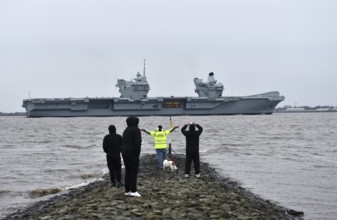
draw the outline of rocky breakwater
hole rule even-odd
[[[111,187],[108,176],[105,176],[103,181],[98,181],[81,188],[71,190],[66,193],[38,203],[24,210],[20,210],[4,218],[7,219],[115,219],[260,219],[294,219],[294,217],[288,214],[288,210],[269,201],[261,199],[250,192],[242,188],[235,182],[219,176],[212,167],[205,163],[201,163],[201,177],[198,178],[192,175],[188,178],[184,177],[184,156],[180,155],[172,155],[173,160],[175,160],[178,167],[178,171],[164,170],[158,170],[156,166],[156,155],[144,155],[141,159],[138,183],[138,192],[143,196],[139,198],[124,195],[124,187],[119,188]]]

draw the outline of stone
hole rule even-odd
[[[185,159],[183,155],[171,155],[178,165],[178,173],[172,172],[164,172],[157,169],[157,162],[156,155],[144,155],[140,160],[138,188],[137,190],[143,197],[136,199],[125,196],[123,188],[111,188],[108,174],[104,176],[102,181],[93,182],[86,186],[70,190],[66,193],[52,198],[46,201],[39,202],[23,210],[19,210],[12,214],[5,217],[4,220],[37,219],[120,219],[230,219],[283,219],[287,220],[294,219],[291,215],[300,215],[303,213],[281,207],[269,201],[264,200],[244,189],[237,183],[227,178],[221,178],[216,172],[216,170],[205,163],[201,163],[202,176],[196,179],[192,174],[189,179],[184,177],[183,172]]]

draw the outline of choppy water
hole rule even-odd
[[[187,116],[173,117],[174,124],[182,126],[185,122],[196,121],[204,127],[204,132],[201,137],[201,146],[202,160],[208,162],[218,169],[221,175],[237,180],[246,188],[266,199],[271,200],[285,207],[305,211],[305,219],[337,219],[337,113],[285,113],[283,114],[248,116],[227,116],[193,117]],[[62,190],[89,182],[99,178],[103,173],[107,171],[105,157],[101,145],[109,124],[116,124],[118,134],[122,133],[125,127],[125,117],[101,118],[39,118],[33,119],[22,117],[0,117],[0,217],[26,206],[30,203],[50,197],[39,194],[39,190],[56,188]],[[154,129],[159,124],[169,128],[169,117],[141,117],[140,122],[140,128]],[[175,153],[184,153],[185,140],[178,129],[169,136]],[[154,153],[152,137],[143,133],[142,153]]]

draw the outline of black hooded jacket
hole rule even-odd
[[[184,125],[181,130],[181,131],[186,138],[186,154],[194,154],[199,153],[199,137],[201,134],[203,130],[203,128],[198,124],[191,124],[189,127],[189,131],[186,131],[187,125]],[[198,129],[197,131],[195,128],[196,126]]]
[[[142,143],[141,133],[140,129],[138,127],[139,119],[136,117],[128,117],[126,121],[128,127],[124,130],[123,134],[122,143],[122,155],[139,158],[141,150],[141,141]]]
[[[111,157],[120,157],[121,150],[122,144],[122,136],[118,134],[116,134],[116,128],[114,125],[110,125],[109,128],[109,134],[104,137],[103,142],[103,149],[106,154]]]

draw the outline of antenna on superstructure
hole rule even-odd
[[[144,64],[143,73],[143,77],[145,77],[145,58],[144,60]]]

